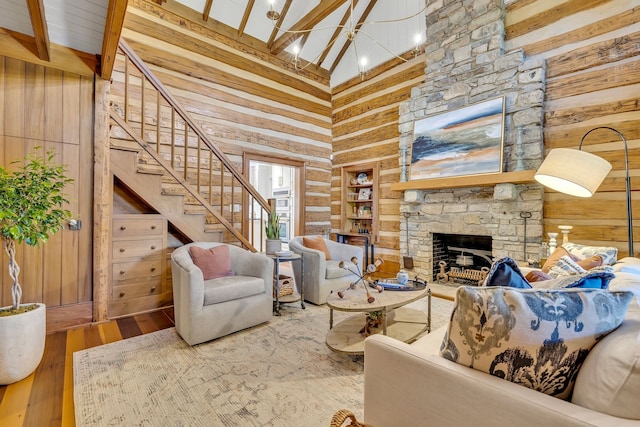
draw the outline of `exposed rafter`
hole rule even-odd
[[[27,5],[29,12],[39,59],[46,61],[50,61],[49,46],[49,39],[44,7],[43,0],[27,0]]]
[[[367,6],[365,10],[355,26],[354,31],[357,33],[375,5],[378,0],[371,0]],[[331,74],[343,57],[353,40],[347,39],[346,41],[329,70]]]
[[[317,62],[317,66],[321,66],[328,54],[331,48],[335,42],[345,25],[351,14],[351,8],[348,8],[342,18],[339,25],[335,30],[330,39],[329,43],[322,53]],[[355,8],[359,0],[354,0],[353,8]]]
[[[244,32],[248,20],[254,5],[255,1],[256,0],[249,0],[244,13],[240,24],[238,29],[238,33],[241,37]]]
[[[127,8],[128,0],[110,0],[107,12],[101,55],[101,67],[100,74],[103,79],[109,80],[114,66],[118,44],[120,37]]]
[[[288,29],[289,32],[284,34],[277,39],[276,39],[271,48],[271,52],[276,55],[283,51],[291,42],[301,36],[295,32],[307,31],[311,30],[316,25],[344,4],[347,0],[326,0],[320,2],[315,8],[308,13],[301,19]]]
[[[275,25],[273,29],[267,42],[268,49],[272,49],[271,48],[278,33],[278,28],[281,28],[281,26],[291,5],[293,0],[286,0],[286,2],[281,12],[280,11],[280,16]]]
[[[206,21],[208,20],[213,2],[213,0],[206,0],[206,1],[203,12],[203,20]]]

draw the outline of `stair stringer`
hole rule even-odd
[[[185,213],[183,195],[166,194],[162,192],[162,175],[138,172],[138,152],[134,150],[124,150],[116,148],[111,148],[111,172],[142,200],[167,219],[170,223],[186,237],[192,241],[222,241],[221,232],[211,232],[205,230],[205,215],[196,213]]]

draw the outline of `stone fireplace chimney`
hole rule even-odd
[[[526,59],[522,50],[504,52],[504,0],[436,0],[431,2],[426,12],[427,32],[425,82],[412,89],[412,98],[400,105],[400,151],[411,150],[414,122],[419,119],[498,97],[505,96],[505,121],[503,171],[514,171],[518,159],[515,152],[519,128],[521,132],[520,160],[525,169],[536,170],[543,158],[543,112],[545,65],[543,59]],[[543,191],[541,186],[533,182],[524,184],[503,183],[489,186],[427,190],[417,189],[406,190],[400,207],[401,213],[409,212],[408,221],[401,221],[400,244],[401,254],[414,256],[414,268],[410,273],[431,279],[433,272],[433,233],[490,236],[493,240],[492,254],[494,259],[509,256],[520,262],[537,258],[542,235]]]

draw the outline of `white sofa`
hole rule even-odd
[[[365,340],[365,370],[364,421],[377,427],[430,426],[446,427],[451,426],[497,427],[502,426],[534,427],[547,426],[640,426],[640,421],[618,417],[546,395],[522,386],[455,363],[439,356],[440,347],[446,331],[446,325],[409,345],[383,335],[372,335]],[[588,382],[586,371],[597,372],[603,364],[614,365],[619,361],[598,351],[611,343],[625,339],[633,348],[624,355],[634,367],[634,372],[625,378],[623,388],[633,384],[635,391],[640,383],[640,307],[638,303],[640,292],[640,275],[635,267],[628,272],[619,267],[608,288],[616,290],[631,290],[636,294],[622,325],[593,347],[582,367],[576,381],[575,401],[579,382]],[[618,408],[621,404],[635,414],[639,413],[640,393],[630,393],[626,395],[617,394]],[[590,395],[586,397],[606,407],[609,392],[585,383]]]

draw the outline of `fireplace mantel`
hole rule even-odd
[[[497,184],[506,183],[520,184],[534,182],[534,175],[537,170],[526,170],[520,171],[486,174],[440,178],[427,179],[393,183],[391,185],[391,190],[397,191],[414,190],[426,190],[469,187],[492,186]]]

